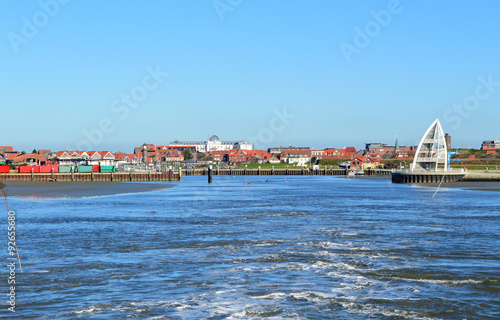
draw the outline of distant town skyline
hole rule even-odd
[[[199,3],[154,0],[146,2],[41,0],[37,1],[5,1],[0,4],[0,63],[2,95],[0,102],[4,113],[0,145],[10,145],[28,152],[34,148],[130,151],[130,147],[145,143],[166,144],[174,140],[202,140],[216,133],[224,140],[245,140],[255,144],[256,148],[295,145],[319,149],[352,146],[360,149],[370,142],[393,144],[398,134],[400,144],[417,145],[427,125],[439,117],[445,131],[451,135],[453,146],[480,148],[482,140],[499,140],[500,97],[499,44],[497,37],[500,28],[497,15],[500,3],[493,1],[471,2],[390,0],[366,2],[298,1],[210,1]]]

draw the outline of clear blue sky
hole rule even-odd
[[[394,143],[397,134],[401,144],[416,144],[433,120],[440,118],[445,131],[453,135],[453,146],[478,147],[485,139],[500,139],[500,23],[498,17],[500,3],[496,1],[329,1],[266,1],[262,0],[154,1],[69,1],[63,4],[54,0],[30,1],[5,0],[0,3],[0,76],[2,121],[0,145],[13,145],[16,149],[30,151],[34,148],[64,149],[90,145],[89,149],[131,152],[133,147],[143,143],[166,144],[173,140],[204,140],[211,134],[219,134],[223,140],[255,139],[257,147],[296,145],[319,148],[353,146],[360,149],[367,142]],[[275,114],[284,110],[292,116],[279,119]],[[122,99],[133,94],[137,98],[127,105]]]

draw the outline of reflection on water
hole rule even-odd
[[[388,180],[340,179],[333,177],[288,177],[289,183],[280,178],[255,176],[215,177],[212,185],[206,184],[206,177],[192,177],[174,188],[147,193],[84,199],[52,200],[33,202],[10,198],[10,205],[16,212],[19,227],[18,242],[25,274],[19,277],[19,311],[13,316],[22,319],[36,318],[43,314],[47,319],[118,319],[132,317],[151,319],[364,319],[459,319],[498,318],[500,283],[498,267],[500,243],[498,193],[442,189],[431,202],[435,189],[390,184]]]

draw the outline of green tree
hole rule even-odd
[[[38,153],[37,149],[33,149],[32,153],[37,154]]]
[[[394,159],[395,157],[395,153],[393,152],[389,152],[385,153],[382,157],[382,159]]]
[[[197,156],[197,160],[204,161],[206,157],[205,153],[201,152],[197,152],[196,154]]]
[[[193,155],[191,151],[191,148],[188,148],[184,149],[182,153],[184,157],[184,160],[191,160],[193,159]]]

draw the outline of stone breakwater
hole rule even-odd
[[[463,177],[462,181],[500,181],[500,172],[492,171],[494,172],[476,171],[468,171],[464,178]]]

